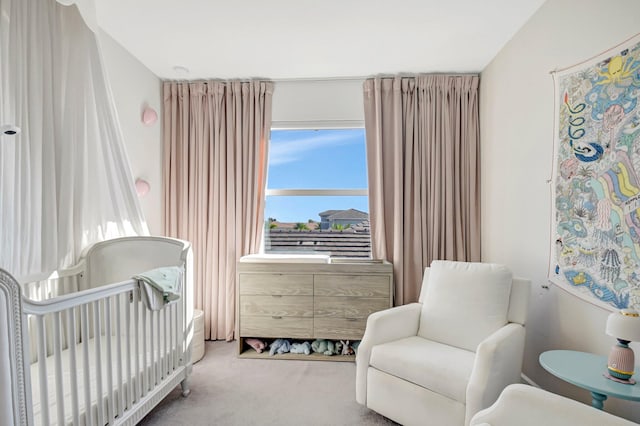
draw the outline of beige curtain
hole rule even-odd
[[[233,340],[235,325],[235,293],[236,263],[240,256],[258,251],[261,239],[265,195],[268,140],[271,122],[273,82],[207,81],[203,82],[164,82],[164,118],[163,129],[164,151],[164,230],[166,235],[191,241],[193,247],[195,274],[194,302],[196,308],[204,311],[205,339]]]
[[[480,215],[478,77],[473,75],[422,75],[411,77],[372,78],[364,81],[364,98],[372,246],[373,257],[389,259],[394,264],[395,304],[400,305],[418,300],[424,268],[437,259],[472,261],[480,261]]]

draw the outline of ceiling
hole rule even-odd
[[[480,72],[541,5],[545,0],[315,0],[240,0],[230,1],[206,0],[96,0],[97,20],[101,28],[162,79],[237,78],[303,79],[307,78],[360,77],[381,74],[432,72]]]

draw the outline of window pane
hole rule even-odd
[[[290,130],[272,130],[269,151],[268,189],[358,189],[367,188],[366,159],[364,128],[352,129]]]
[[[268,196],[266,201],[265,218],[265,253],[306,253],[327,254],[334,257],[371,258],[370,232],[368,212],[368,197],[364,196]]]

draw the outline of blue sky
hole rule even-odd
[[[366,158],[364,136],[364,129],[329,130],[272,130],[269,152],[268,189],[367,189]],[[306,222],[310,219],[320,221],[318,213],[325,210],[354,208],[368,213],[368,202],[365,196],[308,197],[268,196],[265,217],[272,217],[283,222]]]

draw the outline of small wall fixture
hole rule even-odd
[[[148,106],[146,106],[143,111],[142,116],[142,121],[145,125],[150,126],[156,122],[158,117],[156,111],[152,108]]]
[[[145,196],[149,193],[150,189],[150,184],[145,180],[138,178],[135,182],[135,186],[137,194],[140,198],[144,197]]]
[[[0,126],[0,130],[1,134],[9,136],[17,135],[21,133],[21,128],[15,125],[7,124],[5,125]]]

